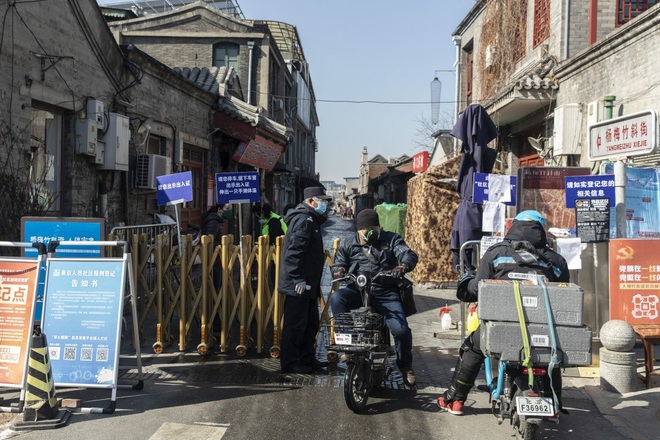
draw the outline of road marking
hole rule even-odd
[[[151,436],[149,440],[166,440],[174,438],[185,438],[189,440],[202,440],[221,439],[228,429],[228,425],[198,424],[186,424],[166,422],[162,424],[160,428]]]

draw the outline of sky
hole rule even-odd
[[[419,136],[423,121],[431,122],[431,82],[436,75],[442,84],[440,122],[433,129],[452,128],[455,109],[455,47],[451,35],[475,3],[473,0],[236,0],[246,18],[281,21],[296,26],[305,57],[309,65],[319,121],[317,130],[318,148],[316,168],[321,180],[343,184],[346,177],[358,177],[362,148],[366,145],[370,159],[379,154],[386,158],[411,156],[424,150],[420,142],[431,144],[431,140]],[[376,101],[381,103],[352,103],[347,101]],[[113,3],[113,0],[99,0],[100,4]]]
[[[387,158],[415,154],[422,151],[417,133],[421,126],[420,120],[431,121],[430,84],[438,70],[454,70],[455,50],[451,34],[473,6],[475,0],[411,0],[405,1],[367,0],[237,0],[246,18],[276,20],[296,26],[305,56],[309,64],[319,120],[317,131],[318,147],[315,166],[321,181],[344,183],[344,177],[358,177],[362,146],[367,146],[369,159],[379,154]],[[451,72],[437,72],[438,79],[442,82],[440,117],[446,124],[438,124],[437,128],[451,128],[455,106],[455,75]],[[369,101],[390,102],[394,104],[359,104],[325,101]],[[406,102],[417,102],[421,104],[402,104]]]

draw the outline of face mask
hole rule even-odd
[[[378,241],[378,235],[377,231],[373,230],[368,230],[363,236],[366,242],[369,246],[374,246]]]
[[[327,207],[327,203],[319,202],[318,201],[315,211],[320,214],[323,215],[326,213]]]

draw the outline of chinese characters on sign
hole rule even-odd
[[[216,173],[216,198],[218,204],[233,203],[250,203],[259,202],[260,198],[260,184],[258,172],[240,172],[236,173]]]
[[[424,171],[428,168],[429,160],[429,151],[424,151],[414,155],[413,158],[412,169],[413,173],[419,173]]]
[[[13,386],[22,386],[25,372],[29,340],[32,330],[32,320],[38,270],[38,261],[1,260],[0,265],[0,333],[2,337],[0,341],[0,385]]]
[[[492,199],[489,195],[489,190],[491,186],[491,176],[496,176],[492,174],[482,173],[474,173],[473,198],[473,203],[483,204],[484,202]],[[516,183],[517,179],[516,176],[508,176],[509,180],[509,193],[508,201],[503,203],[510,206],[516,206]]]
[[[581,242],[600,242],[609,240],[610,222],[610,199],[577,199],[574,203],[576,211],[576,229],[577,235],[581,240]]]
[[[233,159],[238,162],[269,170],[273,169],[282,153],[283,147],[257,135],[257,138],[250,141],[249,143],[241,142],[233,155]]]
[[[192,173],[188,171],[186,172],[178,173],[161,176],[156,176],[157,184],[157,203],[159,206],[176,204],[184,202],[188,202],[193,200],[192,177]]]
[[[78,260],[53,259],[49,261],[46,286],[47,292],[44,306],[43,331],[48,336],[48,346],[55,384],[84,385],[89,387],[110,388],[116,382],[123,294],[125,279],[125,267],[123,261],[114,259]]]
[[[655,239],[612,239],[609,243],[609,252],[610,270],[609,274],[610,292],[610,319],[621,319],[632,325],[643,324],[660,324],[660,257],[657,251],[660,241]]]
[[[608,198],[611,206],[615,206],[615,192],[614,175],[606,175],[580,176],[569,176],[565,178],[566,196],[566,208],[574,208],[576,199]]]
[[[657,147],[657,115],[654,109],[600,122],[589,127],[589,160],[593,161],[622,156],[634,156],[653,153]]]

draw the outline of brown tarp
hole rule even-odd
[[[458,171],[460,155],[438,165],[430,168],[408,181],[408,192],[405,241],[419,255],[419,262],[413,273],[415,281],[419,283],[438,283],[457,280],[458,275],[453,269],[452,253],[450,249],[450,241],[453,222],[460,199],[459,195],[456,190],[456,178]]]

